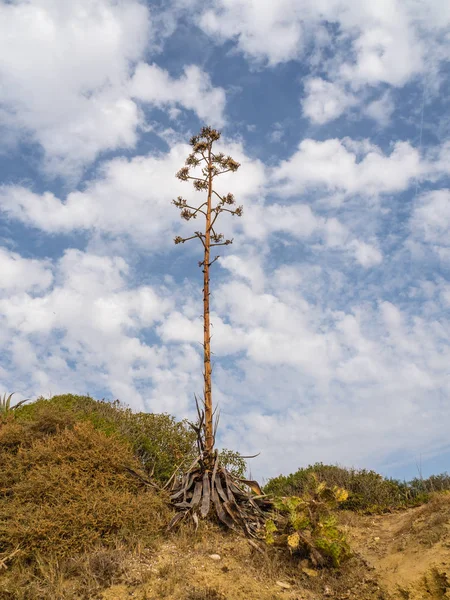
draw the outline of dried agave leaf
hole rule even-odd
[[[179,512],[172,518],[167,528],[169,530],[173,528],[185,517],[186,513],[184,512]]]
[[[203,519],[206,517],[209,511],[210,507],[210,502],[211,494],[209,477],[209,473],[205,471],[203,478],[203,495],[200,513]]]
[[[189,502],[183,501],[179,503],[175,503],[174,506],[178,508],[185,508],[187,509],[191,507],[191,504]]]
[[[215,485],[219,494],[223,501],[227,501],[228,499],[227,495],[224,490],[222,484],[220,477],[220,473],[217,473],[217,474],[215,478]]]
[[[240,479],[240,478],[236,480],[245,485],[246,485],[258,496],[262,496],[264,495],[257,481],[252,480]]]
[[[223,507],[231,518],[234,520],[232,521],[238,522],[240,518],[240,514],[237,511],[233,510],[233,508],[230,502],[228,501],[223,503]]]
[[[215,490],[213,490],[213,503],[215,507],[217,516],[218,516],[219,520],[229,527],[231,529],[235,530],[235,526],[233,521],[228,515],[225,511]]]
[[[195,485],[194,491],[190,506],[193,508],[199,505],[202,495],[202,483],[201,481],[197,481]]]

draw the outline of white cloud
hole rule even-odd
[[[208,75],[195,65],[185,66],[184,75],[177,79],[171,78],[168,72],[155,65],[140,63],[137,67],[131,83],[131,95],[135,98],[161,108],[168,107],[172,110],[176,105],[180,105],[187,109],[195,111],[199,118],[213,126],[224,126],[224,113],[226,99],[224,90],[219,87],[214,89]]]
[[[100,177],[86,184],[84,190],[69,193],[64,201],[50,193],[36,194],[23,187],[7,186],[0,189],[0,208],[10,217],[49,233],[65,233],[78,230],[85,230],[96,236],[108,235],[117,239],[126,237],[142,247],[159,249],[172,246],[174,234],[186,235],[193,227],[181,221],[178,212],[169,201],[180,194],[198,200],[198,196],[185,184],[174,177],[189,151],[188,145],[176,143],[168,154],[146,157],[138,156],[132,159],[114,159],[104,164],[99,173]],[[336,248],[351,254],[365,269],[380,263],[382,256],[374,245],[363,241],[337,218],[318,215],[306,204],[300,203],[285,205],[260,201],[267,179],[266,170],[263,164],[246,156],[240,144],[225,141],[222,149],[243,164],[237,174],[226,174],[218,182],[218,191],[222,193],[233,191],[239,204],[243,203],[251,218],[236,219],[228,218],[221,221],[220,228],[227,237],[233,237],[238,232],[244,232],[239,240],[244,242],[246,236],[264,242],[273,234],[288,234],[298,240],[314,239],[323,243],[325,248]],[[365,142],[329,140],[325,142],[306,140],[300,146],[300,151],[273,170],[271,188],[280,194],[299,194],[303,187],[324,185],[333,190],[347,185],[346,193],[375,192],[374,186],[382,186],[382,191],[396,189],[400,186],[396,181],[389,183],[389,173],[401,179],[401,186],[407,184],[409,162],[416,160],[415,151],[408,146],[394,149],[391,157],[384,157],[378,149]],[[223,267],[242,272],[243,265],[230,257],[224,257]],[[256,286],[261,286],[261,273],[253,268],[246,272]],[[386,181],[379,181],[378,169],[384,169]],[[398,161],[403,165],[403,170],[397,170]],[[167,181],[173,182],[169,189]]]
[[[247,285],[232,283],[220,288],[215,307],[230,316],[231,324],[245,343],[246,353],[239,363],[239,375],[231,369],[223,369],[218,377],[223,409],[230,425],[223,435],[224,444],[249,452],[262,451],[262,457],[250,462],[254,473],[278,474],[281,464],[285,473],[315,461],[379,468],[396,452],[413,457],[432,444],[436,452],[448,445],[445,422],[450,416],[442,401],[450,396],[448,374],[449,346],[441,342],[449,339],[448,324],[441,320],[433,329],[428,321],[408,307],[408,314],[391,302],[381,302],[379,307],[358,306],[334,313],[327,308],[329,301],[314,295],[319,305],[304,302],[304,293],[312,293],[307,283],[298,282],[297,294],[288,295],[276,277],[263,294],[254,293]],[[238,421],[231,415],[239,413]],[[421,428],[416,428],[420,418]]]
[[[419,242],[425,244],[437,253],[446,262],[450,261],[450,189],[433,190],[421,195],[417,200],[411,218],[411,230],[414,238]]]
[[[220,126],[224,121],[225,92],[213,87],[207,74],[194,64],[186,67],[184,76],[174,79],[156,65],[148,66],[141,60],[160,34],[158,15],[152,20],[148,9],[141,1],[117,2],[113,0],[75,0],[62,6],[60,0],[36,0],[32,3],[22,0],[12,3],[0,0],[0,125],[6,130],[10,145],[14,139],[33,141],[40,145],[44,154],[44,166],[49,175],[61,174],[69,178],[79,176],[83,168],[104,151],[134,148],[145,120],[133,98],[172,111],[177,107],[194,110],[200,119],[210,119]],[[137,73],[131,78],[137,64]]]
[[[447,1],[438,0],[428,3],[411,0],[382,0],[370,3],[357,0],[282,0],[275,3],[262,3],[255,0],[214,0],[212,7],[193,2],[198,8],[198,22],[204,31],[215,41],[233,40],[240,51],[250,59],[272,66],[292,60],[297,60],[310,67],[312,73],[320,65],[321,73],[325,73],[328,81],[315,77],[310,80],[308,95],[303,102],[304,113],[316,123],[325,123],[339,116],[344,111],[361,103],[363,99],[353,95],[367,88],[384,84],[400,88],[421,74],[433,79],[433,85],[439,81],[439,72],[446,59],[446,32],[450,19]],[[378,113],[380,109],[373,105],[372,111]],[[330,23],[335,33],[330,32]]]
[[[22,257],[16,253],[8,251],[4,248],[0,248],[0,271],[2,275],[0,281],[0,289],[2,294],[8,295],[12,293],[25,292],[39,292],[48,288],[52,284],[53,276],[49,262],[35,259],[27,259]]]
[[[312,122],[319,124],[323,124],[335,119],[342,115],[348,108],[357,104],[357,100],[354,95],[345,91],[340,85],[318,78],[310,78],[305,83],[305,96],[302,101],[303,114],[309,118]]]
[[[374,246],[358,240],[352,240],[349,245],[350,247],[354,249],[356,259],[363,267],[368,268],[377,265],[381,263],[383,259],[381,252]]]
[[[382,254],[373,246],[354,238],[348,228],[335,218],[329,218],[315,214],[308,205],[299,203],[288,205],[273,203],[267,205],[255,204],[251,205],[250,210],[252,218],[243,222],[243,230],[247,236],[262,242],[272,234],[288,234],[298,240],[304,241],[309,239],[322,241],[325,249],[339,249],[354,256],[358,263],[367,268],[374,266],[382,262]],[[260,288],[261,284],[261,272],[256,269],[254,264],[250,262],[250,266],[245,266],[246,278],[253,281],[255,277]],[[221,262],[225,268],[229,268],[235,275],[242,275],[242,267],[235,264],[231,267],[232,260],[228,257]]]
[[[11,367],[5,379],[14,385],[14,380],[22,382],[22,392],[32,396],[71,391],[87,394],[93,390],[103,390],[138,409],[146,408],[154,411],[172,410],[178,414],[188,412],[188,394],[199,378],[189,373],[200,371],[197,353],[182,345],[173,348],[169,354],[165,348],[144,343],[140,337],[141,332],[155,327],[174,306],[168,290],[163,287],[157,289],[145,285],[133,288],[128,286],[128,266],[123,258],[98,256],[75,250],[67,250],[58,262],[54,264],[54,287],[44,290],[44,283],[51,284],[51,277],[37,261],[20,262],[16,254],[11,258],[19,264],[24,274],[28,268],[30,276],[29,286],[10,286],[9,296],[0,300],[2,319],[0,335],[11,358]],[[39,297],[28,292],[41,275],[42,279]]]
[[[386,127],[390,123],[392,115],[395,109],[395,106],[391,95],[388,90],[379,98],[369,103],[363,110],[364,114],[376,121],[381,127]]]
[[[271,65],[286,61],[297,55],[302,45],[302,27],[299,21],[302,7],[294,8],[295,4],[289,0],[280,0],[276,3],[268,3],[262,4],[256,0],[229,0],[225,2],[215,2],[214,9],[206,9],[200,17],[200,25],[204,31],[213,37],[225,40],[231,38],[237,38],[240,49],[246,54],[257,59],[267,59]]]
[[[341,140],[331,139],[320,141],[305,139],[300,143],[298,151],[273,170],[273,181],[279,193],[290,194],[300,193],[306,188],[322,187],[337,191],[341,190],[348,194],[376,194],[402,191],[408,188],[412,180],[423,173],[427,167],[421,164],[418,151],[407,142],[396,142],[393,146],[390,155],[386,155],[376,146],[366,141],[358,142],[347,138]]]
[[[229,254],[220,258],[220,265],[231,273],[237,278],[241,278],[251,283],[253,289],[260,290],[263,288],[264,282],[264,272],[258,256],[249,256],[243,257],[233,254]]]
[[[37,227],[48,233],[65,233],[78,230],[86,230],[92,233],[111,235],[115,237],[128,236],[138,245],[148,248],[160,248],[173,245],[173,237],[178,231],[185,232],[191,231],[192,225],[181,220],[177,209],[171,204],[171,200],[179,195],[190,198],[197,203],[200,196],[191,186],[175,178],[175,174],[183,164],[191,149],[189,145],[176,143],[167,154],[137,156],[131,159],[117,158],[103,164],[97,174],[97,178],[85,184],[84,190],[69,193],[63,201],[51,193],[37,194],[21,186],[0,186],[0,209],[10,217],[30,226]],[[224,174],[217,188],[220,192],[233,191],[238,203],[245,203],[245,199],[260,192],[266,177],[264,166],[257,160],[253,160],[246,156],[241,144],[225,141],[222,148],[242,164],[242,169],[235,174]],[[223,220],[224,231],[229,232],[234,225],[232,217]]]
[[[139,2],[117,3],[110,0],[77,0],[63,5],[57,0],[37,0],[33,2],[0,3],[0,75],[2,83],[0,90],[0,103],[7,112],[2,114],[4,124],[18,130],[18,135],[30,135],[43,147],[49,171],[65,172],[79,167],[92,160],[103,150],[134,146],[139,117],[136,105],[130,100],[126,89],[130,66],[141,57],[151,34],[148,10]]]
[[[176,209],[170,205],[170,199],[177,196],[182,190],[181,184],[175,178],[175,173],[183,163],[188,147],[177,147],[168,156],[154,157],[136,157],[130,160],[119,158],[108,162],[102,166],[98,179],[93,180],[86,185],[84,191],[70,192],[64,202],[49,192],[40,195],[18,186],[4,187],[1,191],[1,207],[11,217],[50,233],[55,232],[68,232],[76,230],[88,230],[117,235],[132,235],[136,242],[147,245],[167,243],[171,242],[169,228],[178,217]],[[168,180],[173,182],[171,188],[167,184]]]
[[[358,37],[355,41],[353,48],[356,53],[356,63],[345,62],[340,69],[340,76],[345,80],[351,83],[354,88],[364,84],[370,84],[387,83],[394,86],[402,86],[410,79],[423,70],[423,57],[424,49],[413,28],[406,10],[401,7],[400,3],[382,2],[382,6],[370,6],[366,14],[360,14],[362,26]]]
[[[201,10],[199,22],[204,31],[218,40],[234,39],[242,52],[251,58],[268,61],[270,65],[301,58],[309,42],[315,39],[321,44],[327,43],[335,52],[343,52],[339,57],[343,76],[357,85],[384,81],[393,85],[402,85],[423,68],[423,54],[427,51],[420,36],[436,37],[436,30],[444,31],[450,19],[445,1],[436,0],[432,12],[426,6],[413,0],[402,2],[395,0],[383,0],[377,3],[362,3],[356,0],[285,0],[270,4],[262,4],[256,0],[215,0],[213,7]],[[349,51],[340,48],[336,39],[322,31],[326,22],[337,25],[344,46],[351,40],[354,57],[353,63],[348,60]],[[443,19],[438,19],[439,10]]]

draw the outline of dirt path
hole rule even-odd
[[[450,599],[450,494],[439,498],[427,505],[393,514],[371,517],[350,518],[347,527],[352,545],[375,571],[379,581],[395,599],[402,598],[409,600],[442,599]]]

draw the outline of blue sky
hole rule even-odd
[[[197,203],[201,197],[174,177],[189,152],[188,141],[205,123],[222,129],[221,147],[242,164],[239,172],[222,177],[220,190],[233,192],[245,211],[241,219],[221,217],[221,230],[235,242],[223,250],[212,271],[213,397],[222,410],[219,445],[247,454],[262,453],[250,463],[253,475],[264,479],[318,461],[377,469],[385,475],[406,478],[449,470],[450,380],[450,136],[450,6],[446,0],[277,0],[175,0],[164,2],[97,0],[0,0],[0,193],[1,335],[0,392],[17,391],[16,399],[69,392],[121,400],[135,409],[171,413],[180,418],[193,416],[193,395],[202,391],[201,245],[174,246],[174,235],[189,235],[192,224],[182,222],[171,200],[181,194]]]

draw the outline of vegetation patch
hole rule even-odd
[[[84,573],[90,570],[92,579],[108,585],[114,572],[119,571],[117,547],[122,545],[129,552],[138,547],[152,547],[170,516],[166,498],[134,476],[128,469],[136,473],[142,472],[140,463],[133,451],[131,444],[117,435],[107,435],[88,422],[73,423],[69,415],[60,410],[50,411],[48,406],[41,405],[34,418],[9,420],[0,426],[0,557],[4,567],[0,573],[0,598],[45,598],[73,569],[74,563],[84,564]]]
[[[313,473],[308,484],[308,491],[304,492],[302,496],[293,496],[273,499],[273,504],[277,512],[266,523],[266,542],[270,545],[286,548],[293,554],[309,559],[313,567],[333,566],[338,567],[343,561],[351,556],[350,548],[343,532],[339,529],[336,518],[331,512],[341,503],[347,499],[348,493],[343,489],[336,486],[330,488],[324,482],[320,482]],[[304,571],[314,577],[315,573],[305,566]]]
[[[179,422],[169,414],[137,413],[122,405],[119,401],[109,402],[104,400],[98,401],[88,396],[65,394],[46,399],[42,397],[30,404],[21,407],[14,413],[18,423],[29,424],[25,434],[33,439],[38,435],[53,433],[65,427],[72,426],[77,422],[90,422],[94,428],[108,436],[115,435],[128,442],[146,472],[152,475],[156,481],[165,482],[182,462],[191,460],[195,455],[195,435],[186,421]]]
[[[388,512],[395,509],[420,505],[428,501],[431,492],[450,490],[450,476],[446,473],[426,479],[415,479],[409,482],[403,482],[392,479],[387,479],[372,470],[346,468],[338,466],[316,463],[287,476],[281,475],[270,480],[263,490],[267,493],[278,496],[300,495],[310,492],[311,474],[315,474],[320,480],[326,482],[329,487],[337,486],[348,490],[348,499],[340,504],[339,509],[360,511],[366,513],[375,513]]]

